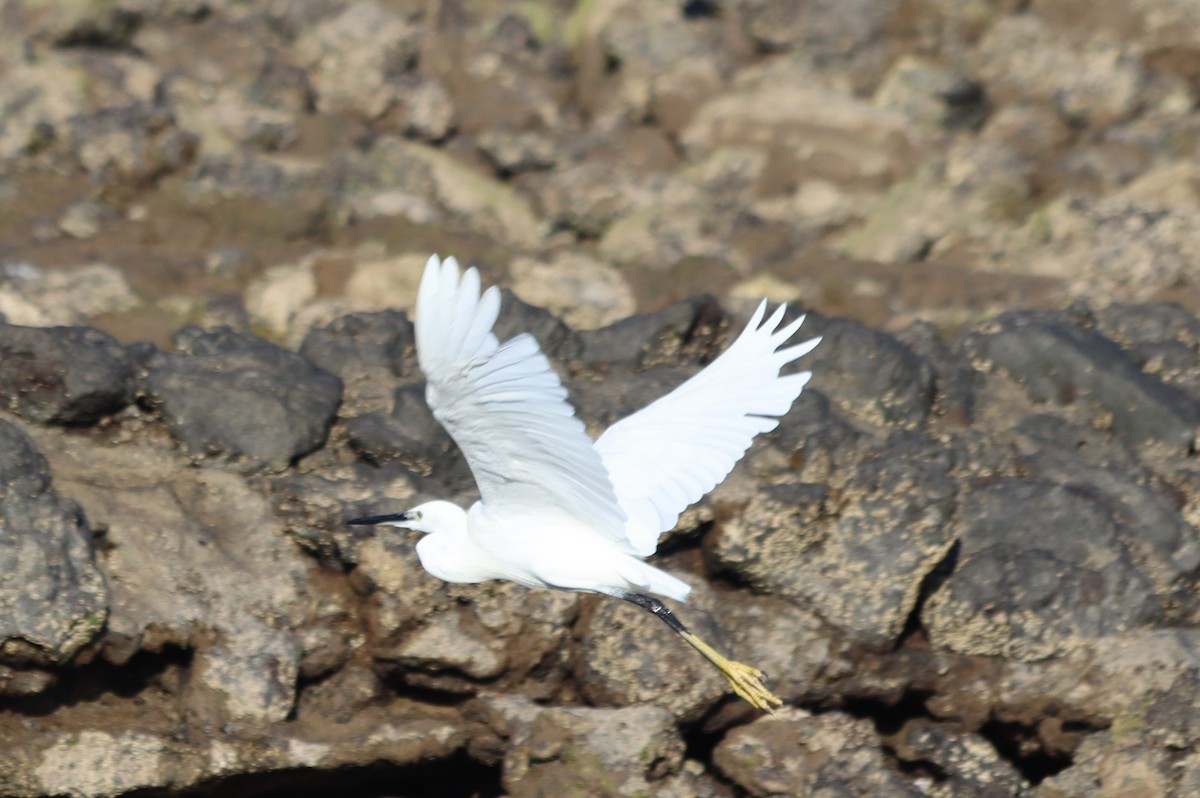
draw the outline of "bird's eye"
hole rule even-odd
[[[415,510],[410,513],[412,520],[417,520],[417,521],[421,520],[423,516],[422,512],[418,510]]]

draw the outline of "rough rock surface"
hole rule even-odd
[[[187,327],[176,338],[177,352],[155,354],[148,363],[144,389],[148,400],[160,409],[172,433],[196,455],[212,454],[264,463],[284,463],[318,448],[325,439],[341,398],[341,382],[337,377],[312,365],[306,358],[260,339],[223,329],[209,331]]]
[[[110,336],[96,329],[81,327],[23,327],[0,323],[0,398],[10,411],[33,421],[72,424],[91,422],[122,409],[133,397],[134,371],[130,360],[118,342]]]
[[[556,2],[316,0],[294,3],[116,0],[110,2],[0,3],[0,794],[16,798],[243,794],[720,796],[775,795],[1091,796],[1200,794],[1195,694],[1200,663],[1200,316],[1200,183],[1196,160],[1200,15],[1193,0],[1015,2],[722,0]],[[718,355],[763,295],[789,304],[825,342],[804,361],[815,378],[790,414],[662,542],[657,561],[696,588],[678,615],[723,651],[764,668],[787,705],[777,718],[759,718],[725,694],[721,678],[655,618],[617,601],[501,585],[444,585],[418,567],[412,534],[345,526],[346,517],[399,510],[431,497],[474,500],[470,470],[425,407],[410,318],[418,279],[428,253],[455,254],[505,290],[500,336],[530,330],[556,365],[592,433],[668,391]]]
[[[0,663],[49,667],[68,660],[103,630],[109,609],[109,592],[104,575],[94,564],[89,538],[90,529],[78,506],[52,489],[48,463],[30,438],[14,423],[0,419],[0,571],[5,575],[0,587]],[[0,693],[22,689],[8,680],[0,680]]]

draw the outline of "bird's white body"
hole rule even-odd
[[[494,518],[480,501],[466,511],[448,502],[432,502],[416,508],[427,521],[432,513],[437,514],[436,533],[427,534],[415,547],[423,567],[433,575],[448,582],[469,583],[502,579],[533,587],[605,593],[643,591],[685,600],[689,589],[688,584],[630,554],[616,549],[580,520],[545,514]]]
[[[745,330],[720,357],[677,389],[612,426],[594,443],[574,414],[561,382],[531,336],[525,333],[501,344],[491,332],[499,310],[499,294],[494,287],[481,294],[478,271],[469,268],[461,277],[455,260],[429,260],[419,291],[416,312],[417,355],[427,379],[426,398],[433,412],[464,452],[482,496],[467,512],[445,501],[434,501],[401,514],[358,520],[394,525],[426,533],[416,549],[424,569],[443,580],[467,584],[500,578],[525,585],[617,595],[652,593],[684,601],[690,589],[685,582],[643,561],[656,550],[659,534],[674,527],[680,513],[724,480],[757,434],[774,428],[801,392],[811,373],[780,375],[781,368],[811,350],[820,339],[785,347],[804,317],[782,326],[784,307],[764,321],[766,302],[761,304]]]

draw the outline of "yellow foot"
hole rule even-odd
[[[735,693],[756,708],[773,714],[774,707],[782,705],[783,701],[768,690],[764,683],[766,677],[764,673],[758,669],[740,662],[729,660],[718,653],[702,640],[690,632],[680,632],[681,636],[691,645],[717,667],[729,682]]]

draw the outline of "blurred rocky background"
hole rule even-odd
[[[587,796],[1200,796],[1200,469],[1195,454],[1200,412],[1200,5],[1193,0],[262,0],[0,0],[0,796]],[[681,616],[741,659],[763,666],[788,707],[768,718],[725,696],[719,676],[650,616],[610,600],[494,585],[446,586],[419,569],[410,536],[356,532],[344,518],[399,509],[436,494],[471,500],[470,473],[424,407],[409,315],[420,266],[435,251],[473,263],[507,290],[504,331],[533,330],[567,380],[581,414],[595,431],[672,387],[721,351],[760,296],[793,303],[826,340],[807,361],[816,376],[790,415],[664,542],[658,561],[696,587]]]

